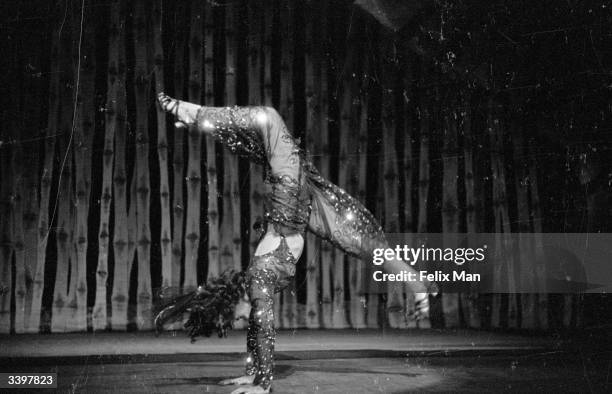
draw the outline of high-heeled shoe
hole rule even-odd
[[[407,316],[408,319],[412,319],[416,321],[424,320],[429,318],[430,304],[430,297],[438,297],[440,293],[438,286],[432,281],[427,288],[427,293],[415,293],[415,305],[414,310],[410,312]]]
[[[409,313],[407,317],[409,319],[417,321],[423,320],[429,318],[429,312],[430,308],[429,301],[429,293],[416,293],[415,296],[415,301],[414,310]]]
[[[157,97],[158,102],[162,110],[171,114],[175,117],[176,121],[174,125],[178,129],[184,129],[188,127],[188,124],[182,120],[179,119],[179,107],[182,102],[167,95],[161,91]]]

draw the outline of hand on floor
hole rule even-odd
[[[246,385],[238,388],[234,390],[231,394],[265,394],[270,393],[270,389],[265,389],[260,386]]]
[[[255,375],[244,375],[246,376],[242,376],[235,378],[225,379],[219,382],[219,385],[252,385],[254,381]]]

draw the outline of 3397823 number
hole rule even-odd
[[[0,388],[53,388],[57,387],[57,373],[0,373]]]
[[[30,385],[33,384],[37,385],[42,384],[53,384],[53,376],[47,375],[42,376],[38,375],[9,375],[8,380],[8,384],[21,385],[26,384]]]

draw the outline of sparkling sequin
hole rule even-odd
[[[301,184],[295,179],[287,175],[275,176],[268,172],[264,181],[265,192],[264,207],[266,221],[273,223],[276,231],[282,235],[289,235],[295,233],[303,233],[308,223],[310,212],[310,196],[305,185]]]
[[[371,258],[371,252],[374,248],[381,247],[387,243],[381,226],[369,211],[355,198],[341,188],[321,176],[311,162],[305,162],[305,168],[306,176],[311,194],[311,211],[308,228],[312,232],[348,253],[361,258]]]
[[[266,156],[264,150],[261,132],[262,128],[261,123],[261,116],[265,116],[264,109],[260,107],[235,107],[201,107],[196,116],[196,123],[203,131],[207,132],[229,149],[234,153],[245,156],[254,161],[261,164],[266,163]]]
[[[283,235],[303,232],[305,228],[350,254],[360,257],[369,255],[372,249],[386,243],[382,228],[370,212],[356,199],[341,188],[322,177],[308,158],[308,153],[299,147],[299,141],[292,136],[282,119],[274,109],[266,107],[235,107],[222,108],[214,107],[201,107],[197,116],[197,123],[203,130],[207,131],[233,152],[245,156],[254,162],[264,165],[266,172],[265,186],[266,192],[264,201],[266,221],[274,224],[276,230]],[[212,130],[206,126],[214,125]]]

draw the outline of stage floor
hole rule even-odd
[[[572,347],[560,339],[542,336],[532,337],[478,331],[395,330],[298,330],[279,332],[277,343],[277,360],[274,393],[403,393],[417,391],[508,392],[611,392],[610,371],[612,356],[609,351],[595,347]],[[157,338],[152,333],[107,333],[0,336],[0,372],[58,372],[59,392],[110,393],[230,393],[233,388],[217,386],[218,380],[242,373],[242,352],[244,348],[244,331],[235,331],[226,339],[213,338],[203,339],[193,344],[182,334],[165,333]]]

